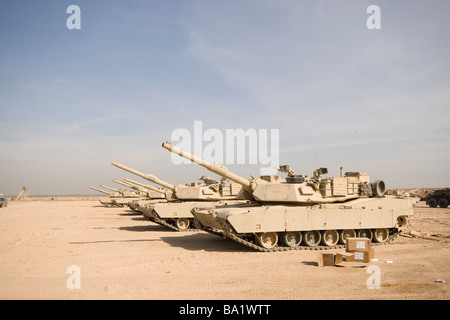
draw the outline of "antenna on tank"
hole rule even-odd
[[[359,159],[358,144],[358,138],[356,130],[355,133],[355,138],[356,142],[355,140],[356,146],[356,156],[357,164],[357,168],[358,172],[360,170],[359,165]]]

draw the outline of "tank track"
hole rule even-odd
[[[159,224],[168,228],[175,231],[182,232],[192,232],[199,231],[199,229],[197,229],[191,225],[186,229],[181,229],[163,220],[159,219],[154,219],[150,220],[150,219],[148,220],[158,224]]]
[[[244,239],[240,237],[235,233],[230,225],[227,224],[222,226],[224,227],[223,232],[218,230],[205,228],[200,228],[202,230],[215,235],[222,236],[225,238],[228,238],[241,244],[248,247],[261,252],[275,252],[297,250],[324,250],[341,249],[345,249],[347,245],[340,244],[333,246],[318,245],[312,247],[301,245],[295,247],[281,246],[276,246],[272,248],[265,248],[258,245],[250,241]],[[374,246],[378,246],[387,244],[391,242],[398,236],[399,232],[395,228],[395,232],[389,235],[389,237],[386,241],[382,243],[378,243],[372,242],[371,245]]]
[[[100,201],[100,203],[106,207],[110,207],[111,208],[116,206],[112,203],[108,202],[104,202]]]

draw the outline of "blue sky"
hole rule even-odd
[[[449,187],[450,138],[450,41],[448,36],[450,3],[446,1],[319,1],[282,0],[60,1],[0,0],[0,186],[0,192],[9,195],[17,194],[23,186],[28,186],[31,194],[90,194],[89,185],[98,186],[102,184],[118,187],[110,180],[136,177],[112,166],[111,161],[117,161],[173,183],[183,183],[195,180],[206,172],[196,165],[177,166],[170,162],[170,154],[160,146],[178,127],[193,130],[194,121],[202,121],[204,129],[280,129],[280,163],[291,165],[297,173],[311,174],[316,167],[328,167],[330,174],[337,174],[340,166],[349,171],[360,169],[375,179],[384,179],[388,187]],[[369,30],[366,26],[367,6],[377,4],[381,10],[381,30]],[[81,30],[68,30],[66,8],[73,3],[81,8]],[[246,177],[259,174],[259,165],[231,165],[230,169]]]

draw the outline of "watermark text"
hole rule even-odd
[[[272,175],[277,173],[277,169],[279,165],[279,129],[256,129],[252,128],[244,130],[240,128],[236,129],[225,129],[225,132],[215,128],[210,128],[204,131],[202,121],[194,121],[194,127],[192,132],[184,128],[178,128],[172,132],[171,139],[175,146],[200,158],[211,163],[226,164],[258,164],[264,166],[260,170],[260,175]],[[172,154],[171,160],[175,164],[191,164],[190,160]]]
[[[79,289],[77,290],[81,289],[81,270],[79,266],[75,265],[71,265],[67,268],[66,273],[72,274],[67,278],[66,285],[69,290]]]

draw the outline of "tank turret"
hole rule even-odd
[[[380,181],[371,184],[367,175],[363,173],[357,172],[346,173],[345,177],[322,178],[328,172],[327,168],[320,168],[314,171],[313,175],[310,179],[307,175],[298,175],[287,165],[278,167],[279,172],[287,173],[287,177],[283,179],[279,176],[263,176],[256,178],[247,179],[229,171],[227,168],[222,165],[209,163],[178,148],[165,141],[162,146],[166,149],[204,167],[210,171],[240,184],[245,192],[241,192],[238,198],[268,203],[277,202],[303,204],[342,202],[362,196],[376,196],[380,197],[384,195],[385,189],[384,182]]]

